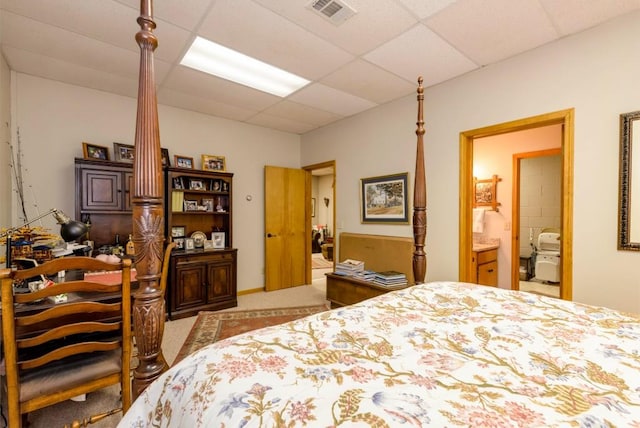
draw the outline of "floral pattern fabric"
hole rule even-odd
[[[277,326],[242,334],[207,346],[170,369],[145,390],[122,419],[119,427],[336,427],[340,426],[405,427],[598,427],[613,426],[640,427],[640,317],[600,307],[584,305],[528,293],[455,282],[434,282],[396,291],[348,307],[336,309]]]

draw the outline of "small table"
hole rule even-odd
[[[331,304],[331,308],[335,308],[352,304],[380,295],[396,290],[406,288],[412,285],[412,284],[390,288],[367,281],[348,276],[340,275],[333,273],[326,273],[326,295]]]

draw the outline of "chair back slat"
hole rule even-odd
[[[95,302],[77,302],[73,303],[59,304],[41,312],[31,315],[25,315],[16,319],[16,326],[28,326],[44,322],[51,324],[65,324],[64,318],[73,315],[82,316],[88,314],[101,314],[120,311],[122,306],[120,302],[107,304]]]
[[[23,339],[17,339],[17,348],[22,349],[39,346],[45,343],[56,339],[60,339],[68,336],[85,333],[117,331],[121,330],[121,322],[115,322],[109,323],[101,322],[82,322],[63,326],[48,330],[41,334],[31,337]]]
[[[121,340],[114,340],[116,341],[102,342],[86,342],[65,346],[54,350],[39,357],[17,362],[19,370],[28,370],[43,366],[46,364],[69,357],[87,353],[102,351],[109,351],[117,349],[121,346]]]

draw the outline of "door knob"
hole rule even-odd
[[[276,237],[276,236],[275,234],[267,233],[267,237],[269,238],[272,237]]]

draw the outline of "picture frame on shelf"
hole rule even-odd
[[[173,240],[176,244],[176,249],[184,249],[184,244],[185,238],[181,237],[182,238],[174,238]]]
[[[169,152],[167,148],[161,148],[161,159],[162,165],[163,167],[167,167],[171,166],[169,154]]]
[[[198,210],[198,206],[197,201],[193,200],[184,200],[184,211],[188,211],[189,212]]]
[[[172,226],[171,229],[171,237],[176,238],[185,236],[186,227],[184,226]]]
[[[220,182],[223,180],[213,179],[211,185],[211,190],[215,192],[220,192],[222,187],[222,183]]]
[[[174,155],[174,162],[176,167],[181,168],[190,169],[194,169],[194,162],[192,157],[188,157],[180,155]]]
[[[212,232],[212,236],[213,248],[216,249],[221,249],[225,248],[225,232]]]
[[[193,238],[185,238],[185,242],[184,247],[185,250],[194,250],[195,248],[195,242]]]
[[[114,160],[118,162],[130,163],[134,163],[134,157],[135,147],[132,145],[114,142],[113,141],[114,155]]]
[[[366,178],[361,179],[361,190],[360,194],[361,206],[361,223],[408,224],[408,191],[407,187],[408,179],[408,172],[390,175]]]
[[[107,147],[93,144],[91,143],[83,142],[83,158],[87,159],[110,160],[109,155],[109,151]]]
[[[174,177],[173,180],[173,189],[183,190],[184,188],[184,184],[182,178],[183,177]]]
[[[214,245],[212,240],[205,240],[204,243],[203,249],[207,250],[208,249],[214,249]]]
[[[214,202],[212,198],[203,198],[202,201],[202,205],[206,207],[205,211],[209,212],[213,212],[214,210]]]
[[[222,171],[220,172],[226,171],[226,162],[224,156],[212,155],[206,155],[202,154],[202,169],[208,171]]]
[[[205,190],[204,184],[202,179],[191,179],[190,178],[189,183],[190,190]]]

